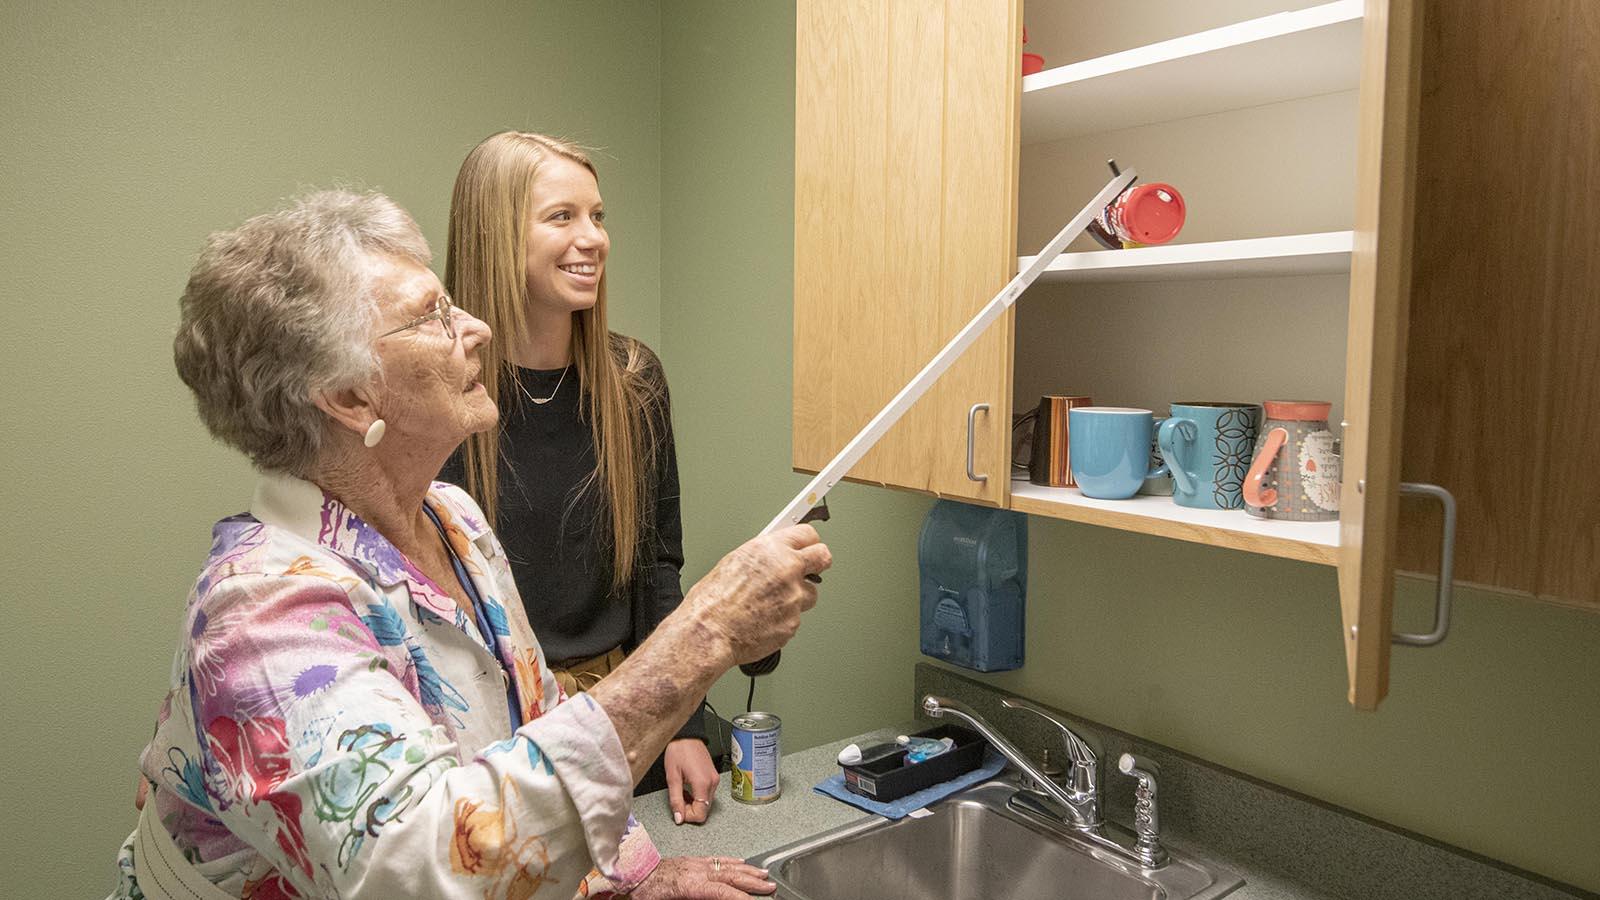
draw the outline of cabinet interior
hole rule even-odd
[[[1332,401],[1335,426],[1343,413],[1349,274],[1333,274],[1098,282],[1040,281],[1016,305],[1012,410],[1024,414],[1046,393],[1089,395],[1099,404],[1147,407],[1164,416],[1172,402],[1316,399]],[[1175,185],[1186,199],[1187,221],[1173,245],[1351,230],[1354,222],[1357,93],[1348,90],[1044,142],[1030,142],[1027,117],[1022,118],[1017,230],[1019,255],[1032,255],[1106,181],[1108,157],[1137,169],[1143,182],[1162,181]],[[1201,30],[1318,4],[1237,0],[1204,4],[1150,0],[1128,4],[1034,3],[1026,11],[1030,51],[1044,54],[1048,68]],[[1083,236],[1067,252],[1101,249]]]

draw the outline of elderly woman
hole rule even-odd
[[[484,323],[455,309],[428,267],[429,249],[409,216],[381,195],[324,191],[210,239],[185,289],[174,357],[210,432],[248,455],[263,474],[249,512],[220,521],[188,605],[170,688],[141,767],[153,788],[121,858],[120,897],[561,898],[631,892],[635,897],[740,897],[774,889],[761,872],[732,859],[661,859],[629,814],[631,788],[720,673],[736,663],[760,659],[786,642],[817,597],[806,578],[831,564],[828,550],[807,525],[749,542],[727,555],[614,673],[587,693],[563,697],[529,628],[500,543],[466,493],[430,478],[466,436],[495,426],[497,410],[480,386],[478,352],[491,335]]]

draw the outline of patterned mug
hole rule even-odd
[[[1319,401],[1265,401],[1265,421],[1257,439],[1254,459],[1246,476],[1242,492],[1248,513],[1256,517],[1297,521],[1330,521],[1338,518],[1342,466],[1339,444],[1329,428],[1330,403]]]
[[[1171,404],[1171,416],[1160,425],[1157,441],[1162,459],[1172,471],[1174,503],[1190,508],[1237,509],[1244,506],[1242,490],[1256,437],[1262,408],[1254,404],[1223,402],[1186,402]]]

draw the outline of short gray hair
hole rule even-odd
[[[278,211],[256,216],[234,229],[210,235],[181,296],[181,319],[173,347],[177,372],[194,393],[200,418],[213,436],[245,453],[259,469],[307,477],[314,473],[325,434],[326,416],[312,402],[319,392],[359,386],[380,372],[371,337],[377,309],[371,288],[371,254],[393,256],[429,265],[430,249],[410,215],[383,194],[329,189],[300,196]]]

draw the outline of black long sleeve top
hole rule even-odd
[[[632,582],[620,597],[612,589],[611,536],[603,491],[590,480],[595,468],[595,447],[575,367],[550,371],[518,368],[515,373],[525,391],[510,383],[501,392],[501,428],[497,535],[505,549],[530,622],[549,662],[558,666],[597,656],[619,646],[631,653],[683,599],[680,576],[683,559],[680,497],[669,401],[659,360],[646,348],[646,378],[658,379],[662,387],[661,409],[653,411],[660,425],[641,550]],[[445,467],[440,479],[463,483],[462,457],[457,453]],[[701,717],[697,713],[679,731],[677,737],[705,738]],[[529,397],[550,400],[537,405]]]

